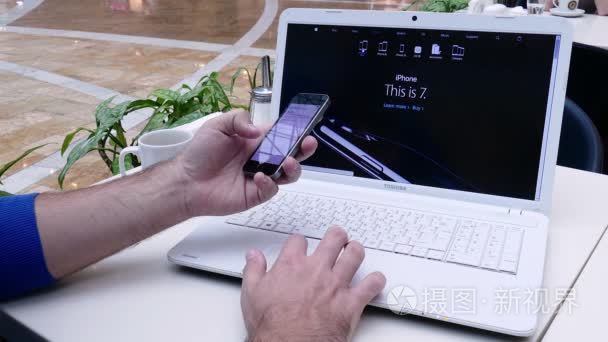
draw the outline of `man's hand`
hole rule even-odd
[[[242,167],[262,139],[263,131],[250,125],[248,112],[242,111],[231,111],[209,121],[200,129],[184,152],[173,160],[159,164],[140,173],[103,184],[71,192],[41,194],[36,200],[36,217],[48,269],[55,278],[63,277],[193,216],[208,215],[221,215],[241,211],[267,200],[277,192],[277,185],[295,181],[299,176],[302,169],[295,158],[288,158],[284,165],[284,177],[275,182],[262,174],[256,174],[253,179],[245,177]],[[296,158],[302,160],[313,153],[317,145],[315,138],[306,137]],[[81,229],[86,221],[86,229]]]
[[[252,250],[246,255],[247,262],[243,274],[243,286],[241,300],[242,309],[250,341],[346,341],[350,339],[365,306],[384,288],[386,280],[382,274],[377,272],[370,274],[362,281],[353,287],[349,286],[364,257],[364,250],[360,243],[354,241],[348,242],[347,235],[341,228],[334,227],[329,230],[312,255],[306,256],[307,240],[299,235],[290,236],[271,270],[267,273],[265,256],[259,250]]]
[[[203,125],[184,152],[177,160],[177,171],[184,174],[187,190],[185,199],[187,216],[214,215],[224,215],[242,211],[267,201],[279,190],[277,185],[293,182],[301,175],[301,168],[298,162],[307,158],[313,154],[317,146],[316,140],[312,136],[304,139],[295,158],[288,157],[283,166],[283,176],[276,181],[260,172],[252,178],[244,175],[243,166],[262,140],[264,132],[251,124],[248,113],[242,110],[236,110],[221,115]]]

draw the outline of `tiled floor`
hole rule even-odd
[[[0,71],[0,93],[0,165],[14,158],[26,149],[45,143],[53,143],[34,153],[6,174],[4,180],[22,176],[20,171],[41,160],[43,165],[57,163],[57,158],[48,157],[59,149],[64,136],[76,127],[94,125],[94,109],[104,96],[90,91],[84,91],[47,78],[67,77],[79,81],[83,86],[100,87],[137,98],[144,97],[158,87],[170,87],[198,72],[220,71],[220,80],[228,86],[233,74],[242,66],[254,71],[259,61],[258,57],[230,54],[230,46],[245,36],[256,37],[239,48],[254,47],[274,50],[279,15],[284,9],[292,7],[307,7],[394,10],[404,6],[405,0],[368,1],[364,0],[212,0],[201,1],[181,0],[46,0],[7,26],[20,30],[18,34],[0,26]],[[97,154],[91,153],[73,168],[66,179],[65,188],[70,189],[90,185],[111,175]],[[37,179],[27,179],[28,186],[20,188],[18,192],[58,190],[56,169],[49,167],[48,176],[43,175]],[[233,102],[247,105],[250,90],[246,75],[241,72],[234,89]],[[0,0],[0,15],[12,12],[20,6],[16,0]],[[20,66],[31,67],[48,73],[40,77],[17,71]],[[163,44],[155,44],[137,37],[168,38]],[[207,50],[208,43],[190,48],[186,41],[221,44]],[[82,32],[86,32],[86,39],[57,37],[62,34],[82,36]],[[100,38],[99,33],[119,34],[118,38]],[[39,0],[24,0],[26,9],[28,4]],[[136,126],[129,134],[133,135],[139,130]]]
[[[170,87],[205,65],[217,55],[217,53],[178,49],[174,49],[125,43],[109,42],[16,34],[7,32],[0,35],[0,58],[3,60],[48,71],[105,87],[135,97],[145,97],[153,90],[160,87]]]
[[[233,44],[253,26],[263,12],[264,0],[216,0],[194,1],[156,0],[47,0],[26,16],[16,21],[14,25],[22,26],[110,33],[116,33],[132,35]]]
[[[17,1],[15,0],[0,0],[0,15],[5,13],[7,12],[16,6],[17,6]]]
[[[25,150],[46,143],[54,143],[35,152],[10,170],[6,175],[10,175],[23,168],[28,167],[59,149],[64,136],[72,130],[79,126],[92,124],[92,114],[99,99],[81,94],[76,94],[70,90],[57,86],[35,80],[20,77],[10,73],[0,72],[0,133],[0,165],[17,157]]]
[[[279,0],[279,13],[288,8],[316,8],[339,9],[353,9],[366,10],[364,9],[383,10],[390,9],[392,10],[402,8],[402,1],[319,1],[292,0]],[[254,47],[275,49],[277,37],[277,29],[279,20],[279,16],[276,16],[272,25],[266,32],[254,45]]]

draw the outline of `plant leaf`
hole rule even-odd
[[[205,75],[198,81],[194,88],[193,88],[188,92],[184,94],[182,94],[180,100],[185,102],[195,97],[199,97],[200,99],[201,92],[202,92],[209,81],[210,77],[209,75]],[[182,87],[187,85],[183,84]]]
[[[50,144],[51,143],[46,143],[48,144],[43,144],[29,149],[22,153],[20,156],[13,160],[5,164],[1,167],[0,168],[0,177],[5,173],[12,167],[17,163],[23,159],[36,150]],[[1,180],[0,184],[2,184]]]
[[[131,102],[128,107],[125,114],[127,114],[134,111],[146,108],[156,108],[162,104],[159,103],[151,99],[144,99],[140,100],[136,100]]]
[[[103,101],[96,107],[95,112],[95,116],[97,125],[99,125],[100,117],[102,117],[107,116],[110,111],[111,111],[111,107],[109,107],[109,105],[113,100],[116,97],[114,96],[111,97]]]
[[[94,134],[94,131],[90,129],[84,127],[80,127],[75,130],[67,135],[66,136],[62,144],[61,151],[61,156],[63,156],[65,152],[74,138],[76,134],[80,132],[81,131],[87,131],[91,133],[92,134]]]
[[[232,109],[243,109],[247,111],[249,111],[249,105],[233,104],[231,106]]]
[[[176,127],[192,122],[205,116],[207,115],[205,114],[197,111],[186,115],[177,120],[170,125],[169,128],[173,128]]]
[[[197,83],[197,85],[206,83],[209,79],[210,77],[210,73],[209,75],[205,75],[201,77]]]
[[[137,136],[135,140],[139,138],[142,135],[148,132],[156,130],[164,127],[165,125],[165,120],[167,116],[167,113],[163,111],[156,111],[150,118],[146,125],[142,130]]]
[[[413,6],[416,4],[417,4],[418,0],[415,0],[408,4],[410,5],[407,6],[402,8],[402,11],[407,11]]]
[[[120,173],[119,164],[119,154],[116,154],[113,159],[111,171],[113,175],[116,175]],[[134,168],[133,159],[133,154],[129,154],[125,156],[125,168],[127,171],[133,168]]]
[[[420,10],[424,11],[439,12],[454,12],[465,8],[469,5],[467,0],[430,0],[423,4]]]
[[[214,113],[212,106],[211,106],[208,104],[204,105],[202,105],[200,110],[199,111],[203,113],[208,114]]]
[[[242,74],[244,72],[247,76],[250,88],[254,84],[250,71],[245,67],[241,67],[236,70],[236,72],[232,75],[231,79],[230,84],[228,88],[230,94],[233,94],[234,87],[237,80]]]
[[[63,187],[64,179],[67,173],[74,163],[88,153],[96,148],[100,135],[96,134],[90,136],[85,140],[78,143],[70,152],[67,158],[66,164],[64,166],[58,176],[58,181],[61,189]]]
[[[198,86],[181,95],[180,96],[179,101],[182,102],[186,102],[192,99],[193,98],[197,97],[202,89],[202,87]]]
[[[164,100],[158,102],[164,102],[167,100],[176,101],[180,98],[180,94],[179,92],[168,89],[157,89],[152,92],[151,96],[156,96],[160,101],[160,99]]]
[[[459,10],[464,9],[468,6],[468,0],[452,0],[450,8],[451,12],[455,12]]]
[[[127,109],[131,103],[131,101],[126,101],[110,108],[110,104],[115,97],[111,97],[101,102],[96,108],[95,117],[97,126],[95,131],[89,135],[87,139],[78,143],[69,153],[65,164],[58,176],[58,183],[62,189],[64,180],[67,173],[76,161],[77,161],[89,152],[95,149],[100,141],[112,133],[110,131],[115,124],[119,124],[125,114]]]
[[[131,101],[126,101],[119,104],[112,108],[106,107],[96,113],[96,119],[98,123],[96,134],[100,134],[100,133],[109,129],[122,119]]]
[[[261,69],[262,65],[262,63],[258,63],[254,71],[252,87],[250,88],[255,89],[253,88],[257,87],[257,77],[259,69]]]
[[[127,146],[126,142],[124,142],[124,144],[116,137],[112,134],[107,132],[106,137],[110,139],[112,145],[120,147],[123,148]]]
[[[230,102],[221,84],[217,80],[213,80],[210,84],[210,85],[213,89],[217,95],[218,99],[218,101],[226,106],[230,106]]]
[[[114,129],[116,133],[116,137],[118,140],[119,144],[118,144],[121,148],[125,148],[127,146],[127,142],[126,138],[124,134],[125,132],[120,122],[119,122],[114,125]]]
[[[207,107],[201,104],[196,101],[189,101],[182,107],[184,115],[180,116],[182,117],[191,113],[193,113],[199,111],[204,113],[204,109],[208,108]],[[176,118],[176,119],[172,121],[170,119],[170,124],[171,124],[176,120],[180,118]]]

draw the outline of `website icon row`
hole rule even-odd
[[[369,52],[369,40],[359,40],[357,54],[362,57],[367,56]],[[465,54],[465,47],[454,44],[451,47],[451,57],[462,58]],[[385,40],[379,42],[376,51],[378,55],[386,55],[389,50],[389,42]],[[431,46],[430,56],[443,56],[442,46],[437,43],[433,43]],[[399,43],[396,55],[399,56],[406,56],[407,46],[405,43]],[[423,47],[420,45],[413,45],[413,55],[420,56],[423,52]]]

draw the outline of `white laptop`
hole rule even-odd
[[[307,169],[298,183],[283,187],[272,201],[237,215],[199,219],[200,226],[168,253],[174,263],[240,278],[246,250],[260,248],[272,265],[289,233],[308,236],[310,254],[330,224],[339,224],[366,247],[366,258],[354,281],[375,270],[383,271],[388,281],[384,291],[371,305],[512,335],[532,335],[542,303],[536,297],[541,291],[551,201],[572,39],[569,25],[561,19],[541,16],[501,17],[401,12],[289,9],[280,18],[272,110],[281,113],[292,97],[301,92],[328,93],[332,103],[313,133],[320,143],[317,153],[305,163]]]

